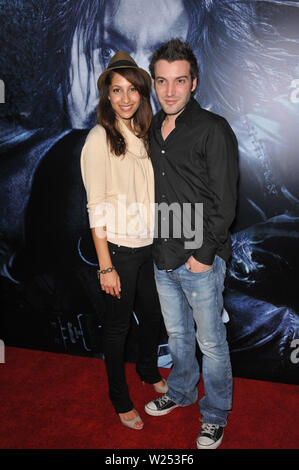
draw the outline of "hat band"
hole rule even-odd
[[[137,68],[137,65],[133,62],[126,60],[120,60],[115,62],[110,65],[108,65],[107,69],[111,69],[113,68],[126,66],[131,67]]]

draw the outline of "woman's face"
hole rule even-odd
[[[138,109],[140,104],[141,99],[140,94],[133,84],[124,77],[116,72],[114,72],[112,78],[111,83],[109,86],[109,93],[108,97],[110,101],[112,107],[118,117],[122,119],[127,126],[130,127],[130,121]]]

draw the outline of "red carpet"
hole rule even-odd
[[[143,385],[137,378],[133,364],[127,365],[127,375],[135,406],[141,414],[145,424],[143,431],[133,431],[121,425],[108,400],[104,363],[99,359],[6,347],[5,364],[0,364],[1,385],[0,390],[0,449],[196,449],[196,437],[200,429],[198,405],[175,409],[170,415],[162,417],[148,417],[143,410],[144,404],[155,396],[151,385]],[[299,408],[298,403],[299,389],[297,385],[282,384],[235,378],[234,383],[234,404],[220,449],[299,449]],[[162,369],[163,376],[168,376],[169,369]],[[202,395],[202,386],[198,388]]]

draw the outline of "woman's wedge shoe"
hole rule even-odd
[[[121,423],[125,426],[134,430],[142,430],[143,428],[143,423],[139,415],[136,410],[132,410],[135,411],[137,415],[136,417],[131,419],[132,420],[125,420],[119,413],[119,416]],[[142,423],[142,426],[138,427],[136,427],[137,422],[138,423]]]
[[[156,392],[159,393],[164,394],[168,391],[168,387],[167,382],[163,377],[162,379],[163,385],[153,384],[153,386]]]

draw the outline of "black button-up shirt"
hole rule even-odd
[[[195,99],[191,98],[182,113],[176,118],[175,128],[164,141],[161,132],[161,126],[165,116],[163,110],[159,111],[153,119],[150,136],[150,151],[155,177],[156,223],[153,251],[154,261],[159,269],[175,269],[187,261],[191,255],[204,264],[211,265],[216,254],[227,261],[231,253],[231,244],[229,230],[235,216],[238,172],[238,151],[236,137],[226,120],[222,117],[201,108]],[[166,206],[170,209],[167,214]]]

